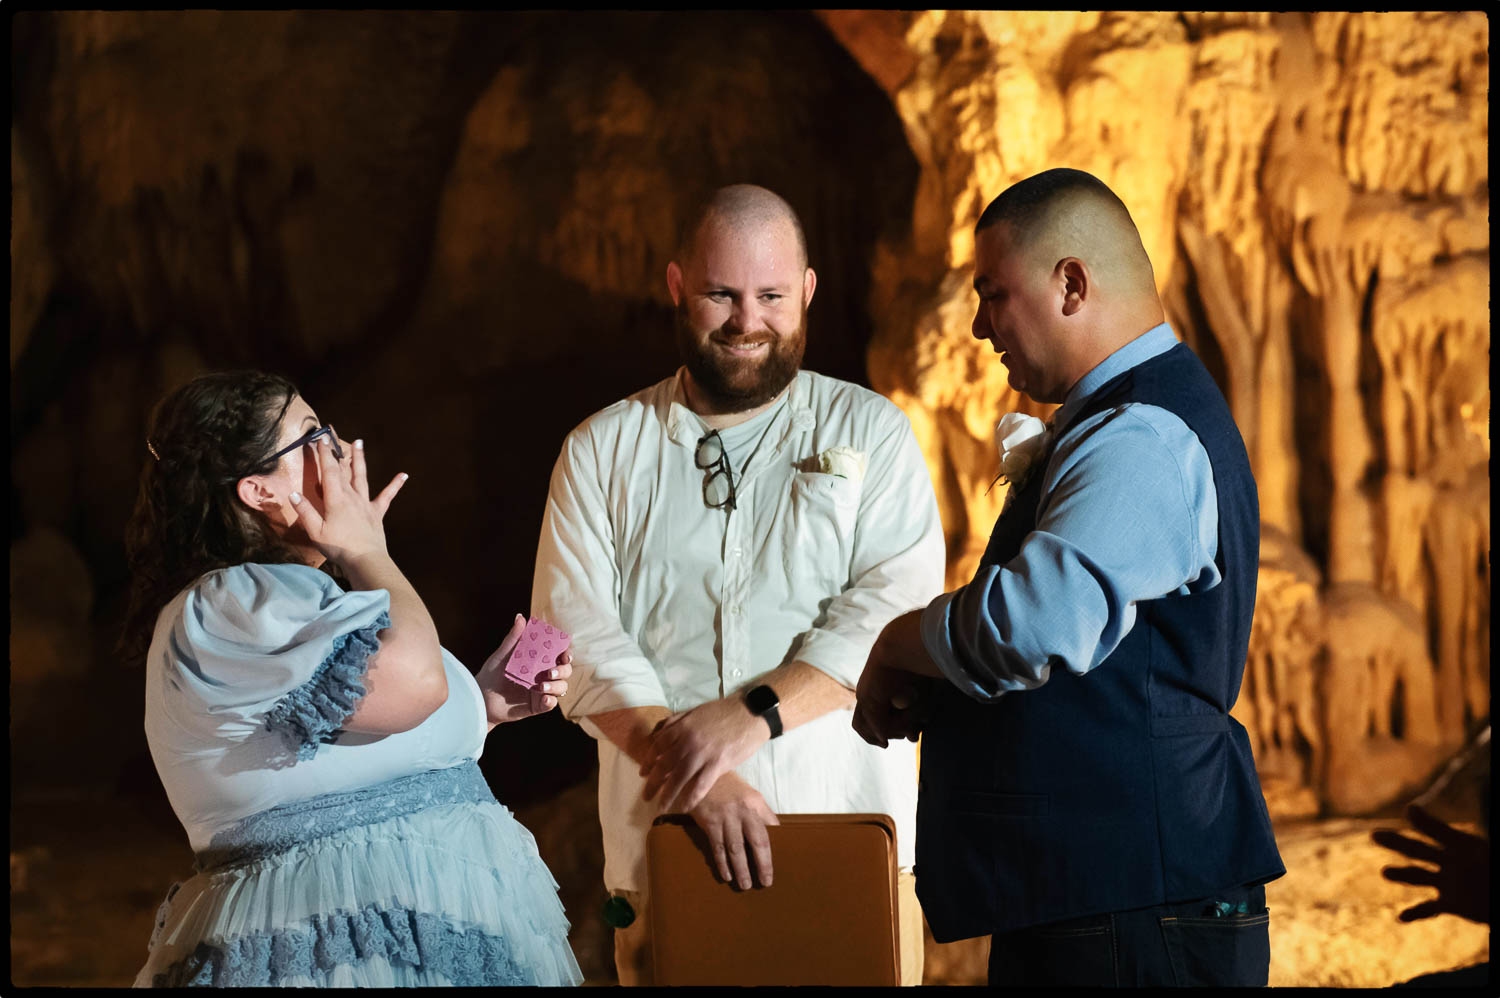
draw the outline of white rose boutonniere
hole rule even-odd
[[[828,449],[819,454],[817,458],[819,472],[845,478],[858,483],[862,481],[867,465],[867,456],[862,452],[848,446],[837,446]]]
[[[1047,425],[1038,417],[1012,412],[1004,415],[997,424],[995,431],[995,440],[1000,460],[1001,475],[1013,486],[1020,488],[1032,467],[1045,448]]]

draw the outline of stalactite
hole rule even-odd
[[[1139,224],[1169,315],[1182,336],[1215,353],[1258,480],[1266,541],[1251,651],[1238,714],[1252,731],[1264,777],[1300,781],[1337,812],[1383,805],[1416,785],[1487,703],[1488,679],[1488,411],[1487,148],[1487,25],[1475,14],[1059,14],[946,12],[824,12],[823,19],[891,96],[922,169],[910,240],[881,252],[902,280],[879,282],[871,303],[882,322],[869,358],[872,384],[897,396],[936,439],[926,451],[950,535],[950,586],[968,579],[1001,497],[982,494],[991,466],[987,429],[1004,409],[1031,410],[1004,385],[1004,370],[970,340],[972,227],[984,203],[1021,177],[1056,165],[1089,169],[1116,189]],[[1329,480],[1326,559],[1312,572],[1285,567],[1306,559],[1302,489]]]

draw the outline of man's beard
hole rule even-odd
[[[766,355],[761,359],[736,358],[716,348],[712,342],[701,346],[690,324],[686,309],[680,306],[675,309],[674,323],[678,350],[703,403],[714,414],[729,414],[756,408],[776,397],[790,382],[799,370],[805,347],[807,310],[803,304],[796,330],[788,335],[776,336],[768,331],[748,336],[727,332],[727,326],[714,331],[709,338],[726,342],[771,340]]]

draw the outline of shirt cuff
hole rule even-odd
[[[972,698],[983,701],[996,699],[973,679],[963,667],[952,645],[949,625],[950,605],[963,589],[957,590],[937,596],[922,612],[920,631],[924,646],[944,677],[960,691]]]

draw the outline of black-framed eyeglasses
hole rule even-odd
[[[721,438],[717,430],[712,430],[698,441],[695,451],[695,463],[698,468],[710,472],[705,477],[703,485],[703,497],[706,505],[713,509],[726,508],[733,511],[736,507],[736,495],[731,467]],[[723,492],[723,498],[715,500],[714,495]],[[723,485],[717,485],[722,477]]]
[[[235,477],[234,481],[255,473],[255,468],[259,468],[276,461],[282,456],[315,442],[324,435],[329,438],[335,458],[341,460],[344,455],[332,425],[326,424],[316,428],[259,462],[250,469]]]

